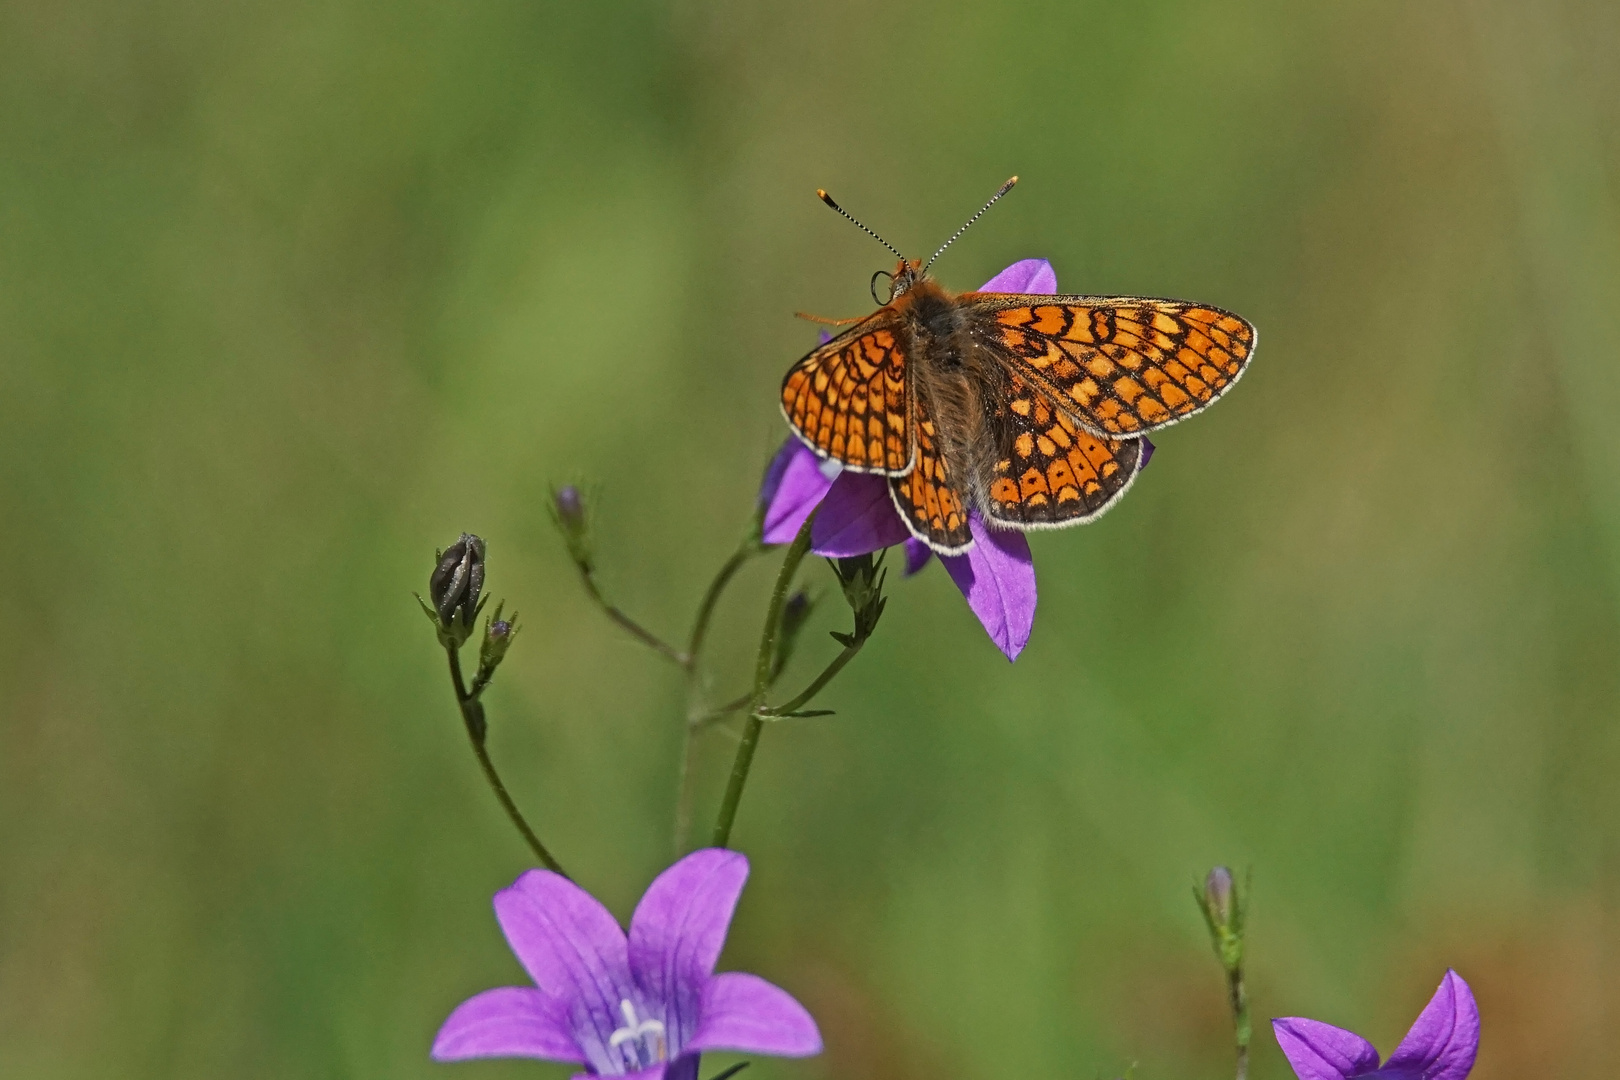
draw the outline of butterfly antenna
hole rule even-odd
[[[859,228],[875,239],[903,262],[905,257],[896,249],[881,237],[856,219],[841,207],[822,189],[817,189],[817,195],[824,203],[849,220]]]
[[[1005,182],[980,210],[976,213],[943,244],[939,250],[935,252],[923,269],[925,273],[935,260],[996,202],[1019,182],[1016,175]]]

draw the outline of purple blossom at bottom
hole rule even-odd
[[[545,870],[530,870],[494,898],[497,919],[515,955],[537,985],[486,990],[459,1005],[441,1027],[431,1052],[438,1062],[489,1057],[521,1057],[584,1065],[582,1076],[625,1076],[643,1080],[696,1080],[701,1051],[718,1050],[792,1057],[819,1054],[823,1044],[813,1018],[789,993],[752,974],[713,972],[749,869],[745,856],[723,849],[702,849],[685,857],[659,875],[636,906],[628,937],[605,907],[566,877]]]
[[[923,541],[914,538],[893,505],[886,477],[840,470],[836,462],[824,461],[794,436],[785,443],[768,468],[760,497],[765,513],[763,538],[767,544],[790,543],[814,508],[822,506],[812,530],[812,551],[828,557],[855,557],[898,544],[904,546],[906,576],[919,572],[933,553]],[[969,510],[969,527],[974,543],[964,554],[939,558],[995,644],[1011,660],[1017,659],[1032,631],[1037,595],[1032,556],[1022,531],[991,527],[974,508]],[[984,284],[982,292],[1049,294],[1057,292],[1056,272],[1045,259],[1028,259],[1013,263]],[[1146,466],[1154,446],[1145,437],[1139,469]]]
[[[1301,1080],[1464,1080],[1473,1067],[1480,1037],[1480,1021],[1476,1004],[1466,981],[1449,969],[1437,990],[1393,1054],[1380,1066],[1379,1054],[1370,1042],[1350,1031],[1308,1018],[1273,1019],[1274,1034],[1296,1075]]]

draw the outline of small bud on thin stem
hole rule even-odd
[[[668,644],[606,599],[596,580],[589,540],[589,519],[583,498],[577,488],[570,485],[554,491],[551,507],[553,520],[563,538],[571,560],[575,565],[588,595],[609,618],[646,645],[684,669],[690,667],[689,655]]]
[[[1228,867],[1216,866],[1207,875],[1202,889],[1194,888],[1194,897],[1206,921],[1215,953],[1227,977],[1229,1002],[1233,1016],[1236,1051],[1236,1080],[1247,1080],[1251,1024],[1243,970],[1247,887],[1239,891]]]
[[[788,598],[783,610],[776,655],[773,665],[773,682],[783,671],[792,657],[800,632],[807,621],[814,607],[814,602],[806,591],[801,588]]]
[[[473,697],[479,696],[491,680],[519,631],[518,616],[515,611],[509,620],[502,617],[504,602],[498,603],[494,613],[486,622],[486,629],[480,649],[480,663],[470,692]]]
[[[584,509],[582,497],[577,487],[573,485],[566,485],[555,493],[555,503],[559,518],[571,527],[578,528],[584,524]]]
[[[583,498],[578,488],[573,485],[567,485],[554,491],[551,508],[553,520],[563,537],[571,558],[582,567],[588,567],[591,562],[589,539],[589,523]]]

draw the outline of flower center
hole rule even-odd
[[[624,1057],[627,1070],[636,1072],[666,1060],[667,1054],[665,1025],[654,1019],[638,1019],[634,1004],[629,999],[622,999],[619,1005],[626,1024],[612,1033],[609,1043],[610,1049],[619,1051]]]

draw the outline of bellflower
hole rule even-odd
[[[637,906],[627,936],[605,907],[566,877],[544,870],[530,870],[494,897],[495,914],[509,945],[537,987],[506,987],[483,991],[459,1005],[441,1027],[431,1051],[435,1061],[486,1057],[522,1057],[585,1065],[575,1079],[591,1076],[633,1077],[637,1080],[695,1080],[701,1051],[722,1050],[783,1056],[810,1056],[823,1047],[813,1018],[789,993],[752,974],[713,972],[749,869],[745,856],[723,849],[700,849],[659,874]]]
[[[1366,1040],[1352,1032],[1306,1018],[1285,1018],[1272,1020],[1276,1038],[1299,1080],[1464,1080],[1474,1064],[1480,1035],[1479,1013],[1469,987],[1454,971],[1448,970],[1438,989],[1393,1054],[1381,1066],[1378,1051]]]
[[[763,540],[775,544],[791,542],[815,506],[822,508],[812,529],[812,551],[828,557],[853,557],[898,544],[904,545],[907,576],[919,571],[928,563],[932,549],[912,535],[893,505],[886,477],[840,470],[836,462],[824,461],[795,437],[784,444],[767,471],[760,498],[765,508]],[[969,510],[969,527],[974,543],[965,554],[939,558],[997,647],[1013,661],[1027,643],[1032,627],[1037,598],[1032,556],[1022,531],[991,527],[974,508]],[[980,291],[1049,294],[1057,292],[1056,272],[1045,259],[1025,259],[1011,265],[985,283]],[[1140,468],[1145,467],[1154,447],[1145,437]]]

